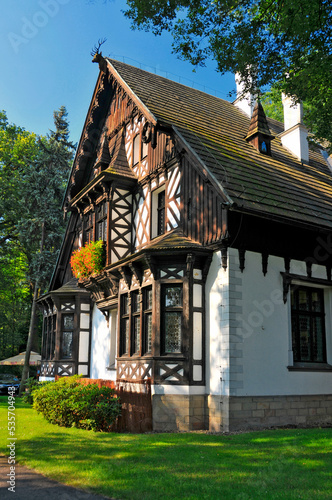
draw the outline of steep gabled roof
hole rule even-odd
[[[330,170],[319,149],[310,150],[310,164],[303,164],[284,148],[277,136],[271,143],[272,157],[261,154],[245,141],[251,120],[231,103],[132,66],[116,61],[107,59],[111,73],[129,90],[141,110],[161,124],[172,126],[180,139],[197,156],[217,182],[232,204],[242,210],[277,219],[290,219],[301,223],[332,228],[332,179]],[[272,134],[276,135],[282,131],[282,125],[274,120],[267,120]]]

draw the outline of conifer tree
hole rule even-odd
[[[51,132],[47,138],[40,138],[38,155],[24,174],[23,183],[24,184],[22,202],[26,208],[26,214],[18,223],[19,232],[22,245],[26,248],[28,259],[28,275],[33,291],[33,296],[29,332],[26,350],[25,362],[22,374],[20,393],[23,389],[25,381],[28,375],[30,354],[33,343],[37,318],[37,301],[39,297],[46,289],[53,270],[61,243],[65,227],[61,207],[67,179],[70,171],[70,164],[73,158],[74,146],[69,140],[69,130],[66,118],[67,114],[65,107],[61,107],[59,111],[54,113],[55,132]]]

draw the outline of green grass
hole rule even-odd
[[[62,428],[49,424],[28,405],[16,399],[16,457],[18,462],[34,469],[49,477],[64,483],[118,499],[220,499],[224,500],[273,499],[332,499],[332,429],[278,430],[232,435],[214,435],[202,433],[152,434],[139,435],[98,433],[72,428]],[[7,454],[7,397],[0,397],[0,452]]]

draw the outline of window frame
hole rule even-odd
[[[142,332],[142,351],[143,355],[148,354],[146,355],[152,354],[153,338],[152,332],[153,326],[153,290],[152,285],[142,287],[142,326],[141,324]],[[149,339],[149,333],[148,329],[149,325],[149,321],[151,321],[151,334]],[[151,305],[148,297],[151,292]]]
[[[132,166],[134,167],[140,163],[142,154],[141,151],[141,137],[140,132],[133,137],[132,150]]]
[[[140,355],[141,349],[141,335],[142,323],[141,312],[142,308],[141,297],[139,290],[134,290],[130,292],[131,298],[131,308],[130,312],[131,330],[131,351],[133,355]],[[137,333],[136,327],[137,321],[139,326]]]
[[[62,326],[61,331],[60,354],[60,359],[63,360],[72,360],[74,357],[74,342],[75,320],[75,312],[66,312],[61,314],[61,325]],[[71,333],[71,351],[70,356],[64,356],[64,347],[63,349],[64,335],[66,333]],[[72,322],[73,324],[72,328],[66,327],[65,326],[65,318],[68,316],[72,316]]]
[[[130,335],[131,313],[130,315],[131,307],[131,297],[129,293],[125,293],[120,295],[120,329],[119,348],[120,352],[119,353],[120,357],[123,356],[130,356]],[[128,325],[128,327],[124,327],[124,325]]]
[[[163,184],[156,189],[151,192],[151,240],[166,233],[166,227],[167,203],[166,188],[166,184]],[[163,209],[163,232],[160,231],[160,214]],[[163,193],[164,198],[164,202],[163,207],[160,207],[160,194]]]
[[[96,239],[97,241],[101,240],[102,241],[107,242],[107,237],[108,223],[107,225],[109,206],[108,207],[108,202],[105,198],[96,206]],[[101,236],[100,233],[100,227],[101,229]]]
[[[290,289],[291,340],[293,356],[293,366],[319,366],[327,364],[326,327],[325,301],[324,290],[322,287],[309,286],[303,283],[302,285],[292,283]],[[301,354],[301,341],[300,318],[302,317],[309,318],[309,327],[310,359],[305,359]],[[309,310],[301,309],[299,305],[299,295],[301,291],[307,293],[309,298],[309,305],[312,310],[312,297],[313,293],[317,293],[319,295],[320,311]],[[320,341],[322,345],[322,360],[314,359],[314,340],[317,339],[318,333],[315,336],[314,327],[314,319],[320,319],[321,328]],[[299,353],[297,357],[295,354]]]
[[[83,245],[88,244],[94,241],[94,213],[91,209],[84,214],[83,219]]]
[[[184,325],[183,321],[184,311],[184,297],[183,282],[168,282],[161,284],[160,296],[161,300],[160,313],[160,339],[161,355],[166,356],[172,356],[183,355],[184,349],[183,341],[184,339]],[[181,319],[180,340],[181,345],[180,350],[168,351],[166,349],[166,320],[167,314],[177,313],[180,314]],[[166,290],[169,288],[181,288],[181,306],[167,306],[165,302],[166,302]]]

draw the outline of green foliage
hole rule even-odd
[[[75,427],[97,431],[110,431],[111,425],[120,414],[121,410],[119,399],[114,396],[114,390],[110,388],[106,387],[99,388],[96,384],[85,385],[81,384],[78,376],[64,377],[55,382],[54,381],[33,391],[33,407],[47,419],[50,423],[65,427]]]
[[[9,241],[6,246],[0,246],[0,359],[2,359],[17,354],[18,350],[24,350],[23,345],[25,344],[28,331],[28,326],[30,314],[30,308],[31,300],[29,288],[26,281],[27,260],[24,254],[15,242]]]
[[[56,131],[45,137],[39,137],[14,124],[10,124],[4,111],[0,112],[0,356],[5,357],[16,354],[26,343],[29,330],[29,321],[32,297],[37,289],[37,296],[46,289],[52,274],[65,229],[65,225],[61,208],[74,147],[68,140],[69,133],[66,108],[62,107],[54,113]]]
[[[105,245],[103,241],[99,240],[98,241],[87,244],[83,247],[80,248],[73,253],[70,261],[73,274],[77,278],[84,278],[89,276],[94,273],[98,273],[102,271],[102,270],[105,265]]]
[[[132,22],[132,27],[152,32],[157,35],[167,30],[173,37],[173,52],[196,66],[203,66],[206,60],[211,58],[216,61],[217,70],[222,73],[229,71],[241,73],[247,89],[262,89],[275,84],[287,94],[295,96],[308,104],[310,111],[307,121],[318,139],[326,139],[332,144],[332,92],[331,85],[332,63],[332,2],[325,0],[258,0],[251,1],[225,0],[185,0],[164,2],[163,0],[127,0],[128,7],[125,14]]]
[[[33,404],[33,394],[35,390],[46,384],[48,384],[51,382],[40,382],[34,377],[29,377],[25,382],[25,391],[22,398],[25,402],[31,405]]]

